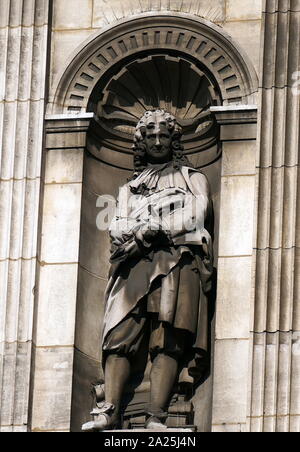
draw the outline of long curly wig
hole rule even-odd
[[[132,179],[134,179],[146,169],[148,165],[145,141],[146,129],[149,124],[158,122],[166,125],[171,134],[172,141],[171,145],[172,149],[172,154],[173,164],[175,168],[179,168],[182,166],[186,166],[193,167],[193,166],[184,155],[184,149],[181,142],[182,130],[175,117],[169,113],[162,110],[154,110],[152,111],[146,111],[145,113],[136,126],[136,131],[134,137],[133,151],[134,153],[134,173]]]

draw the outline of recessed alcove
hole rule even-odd
[[[221,148],[219,142],[219,127],[209,108],[222,104],[221,94],[212,76],[187,59],[173,52],[172,55],[153,51],[151,56],[142,57],[138,54],[128,62],[114,66],[116,73],[110,70],[110,81],[100,79],[92,93],[87,107],[97,115],[91,122],[87,135],[87,148],[84,155],[84,160],[78,285],[72,420],[73,430],[78,431],[83,423],[89,420],[93,402],[90,392],[91,384],[103,379],[101,364],[101,339],[104,308],[104,295],[109,269],[109,254],[110,246],[108,232],[97,228],[96,219],[101,210],[97,204],[98,197],[117,197],[119,188],[133,175],[133,153],[131,149],[136,124],[146,111],[159,108],[174,114],[183,130],[183,143],[186,155],[192,163],[206,174],[210,182],[215,213],[215,246],[217,250],[221,161]],[[201,431],[208,430],[211,422],[211,399],[212,393],[211,376],[207,375],[205,384],[197,390],[193,401],[196,413],[195,421]],[[131,403],[138,404],[139,409],[132,409],[136,416],[142,415],[142,402],[149,389],[149,375],[150,363],[148,363],[144,378],[135,389],[135,395]]]
[[[101,363],[101,336],[104,307],[104,293],[107,282],[110,246],[107,231],[98,230],[96,222],[100,209],[97,203],[99,196],[116,197],[119,187],[131,177],[133,166],[131,148],[135,123],[147,109],[162,108],[174,112],[183,128],[183,141],[186,155],[193,164],[207,175],[211,188],[215,214],[215,260],[221,288],[233,262],[237,269],[242,264],[244,278],[239,282],[231,280],[226,284],[226,295],[218,289],[217,318],[216,331],[212,330],[211,372],[193,397],[195,412],[194,421],[200,431],[209,431],[222,420],[220,404],[223,395],[236,402],[240,417],[244,418],[244,395],[237,400],[235,388],[245,384],[244,372],[241,376],[229,364],[232,354],[242,353],[239,363],[243,371],[247,368],[249,332],[246,326],[249,317],[250,293],[247,285],[251,277],[251,254],[250,243],[253,233],[255,169],[256,111],[255,105],[257,81],[252,65],[232,40],[218,27],[204,20],[188,15],[175,14],[171,16],[150,13],[116,24],[93,38],[76,53],[59,80],[55,95],[48,105],[46,152],[56,158],[58,151],[74,149],[83,157],[83,174],[81,182],[82,192],[77,198],[76,215],[80,213],[80,238],[74,246],[79,252],[76,310],[76,323],[71,424],[73,431],[79,431],[82,423],[89,420],[93,402],[91,386],[103,378]],[[243,307],[244,314],[230,331],[233,321],[228,315],[230,309],[239,316],[241,309],[237,299],[231,296],[236,290],[242,292],[244,285],[247,289]],[[224,361],[228,379],[222,379]],[[153,83],[145,82],[143,74]],[[42,243],[48,235],[43,233]]]

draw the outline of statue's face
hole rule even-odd
[[[172,140],[172,136],[165,123],[152,122],[147,125],[146,132],[144,140],[146,147],[146,152],[148,157],[148,161],[152,163],[163,163],[172,160],[172,149],[171,144]]]

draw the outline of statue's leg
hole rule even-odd
[[[112,429],[118,425],[119,420],[122,395],[126,384],[130,375],[130,363],[127,357],[114,354],[108,354],[105,365],[105,402],[99,405],[97,405],[99,408],[94,420],[86,423],[81,427],[84,432],[94,432]]]
[[[177,358],[169,356],[163,353],[159,353],[155,358],[153,362],[150,377],[150,404],[148,412],[152,417],[151,421],[154,425],[161,422],[165,417],[165,410],[166,410],[170,395],[177,377],[178,369],[178,362]],[[147,427],[151,427],[149,421]]]
[[[126,356],[119,356],[115,354],[112,354],[107,357],[105,367],[105,397],[106,401],[114,405],[115,409],[114,413],[112,417],[112,422],[116,422],[119,416],[120,410],[120,406],[123,392],[130,375],[130,362]]]
[[[135,355],[138,350],[144,334],[146,319],[143,315],[142,310],[136,314],[129,315],[126,319],[113,329],[104,342],[103,347],[103,358],[105,362],[104,370],[105,380],[105,402],[97,404],[95,420],[84,424],[82,429],[87,432],[100,431],[113,428],[117,425],[119,420],[121,403],[124,390],[130,375],[130,361]]]
[[[150,348],[153,361],[150,376],[150,403],[148,411],[150,418],[147,423],[147,428],[157,428],[167,416],[166,412],[172,391],[178,375],[178,362],[183,352],[184,342],[184,333],[177,330],[171,326],[159,322],[152,332],[150,340]]]

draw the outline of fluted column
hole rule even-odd
[[[252,390],[250,419],[251,431],[278,432],[300,432],[300,426],[300,302],[299,268],[300,252],[300,194],[299,149],[300,87],[298,82],[300,67],[300,0],[266,0],[264,15],[264,45],[262,58],[261,103],[261,122],[260,155],[258,165],[259,190],[258,197],[258,227],[256,269]]]
[[[37,227],[43,126],[47,51],[49,0],[0,0],[0,190],[0,431],[27,431],[28,398],[30,374],[33,306],[33,294],[35,282]]]

